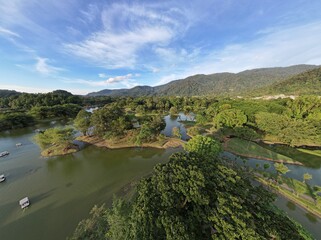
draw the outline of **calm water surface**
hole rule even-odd
[[[79,221],[87,216],[93,205],[105,203],[110,204],[113,194],[123,195],[127,188],[126,185],[150,173],[157,163],[164,163],[175,150],[144,149],[136,148],[117,150],[109,150],[92,146],[88,147],[77,153],[71,155],[46,159],[40,157],[40,148],[31,140],[34,135],[34,129],[30,128],[0,135],[0,151],[6,150],[10,152],[9,156],[0,159],[0,174],[5,174],[7,178],[6,182],[0,185],[0,239],[16,240],[25,239],[29,240],[44,239],[64,239],[72,233]],[[21,210],[18,201],[26,196],[30,198],[31,205],[27,210]],[[14,146],[19,142],[23,143],[21,147]]]
[[[321,219],[309,213],[303,209],[299,206],[283,197],[283,196],[279,195],[275,201],[275,205],[286,212],[291,217],[301,224],[303,226],[317,239],[321,239]],[[321,185],[321,168],[318,169],[301,166],[293,165],[288,164],[287,167],[291,170],[285,175],[287,176],[302,181],[303,174],[307,172],[313,175],[313,179],[308,181],[312,185]],[[223,155],[236,160],[240,165],[245,164],[256,169],[257,165],[262,169],[264,164],[266,163],[270,164],[270,168],[265,171],[271,172],[277,172],[276,171],[273,165],[273,162],[251,158],[247,159],[245,163],[243,162],[243,158],[238,157],[233,154],[226,152],[225,151]]]
[[[0,159],[0,174],[5,174],[8,180],[0,185],[0,239],[17,240],[34,240],[41,239],[56,240],[63,239],[71,235],[80,220],[87,217],[90,210],[95,204],[111,204],[113,194],[122,195],[126,193],[129,184],[149,174],[157,163],[165,163],[171,154],[180,149],[172,149],[166,150],[133,148],[127,149],[111,150],[90,146],[75,154],[47,159],[40,157],[40,149],[33,141],[34,129],[48,127],[48,125],[34,127],[0,134],[0,151],[9,151],[10,155]],[[321,220],[309,214],[299,207],[279,196],[275,204],[299,222],[314,235],[316,239],[321,239]],[[314,174],[311,183],[321,185],[321,169],[311,169],[299,166],[289,166],[291,176],[301,180],[303,173],[308,172]],[[175,126],[180,127],[183,138],[187,137],[185,127],[175,119],[168,116],[165,118],[167,125],[163,133],[167,135],[171,135],[171,129]],[[27,210],[21,210],[18,201],[26,196],[30,197],[31,205]],[[258,163],[263,165],[266,161],[251,159],[246,163],[254,167]],[[21,147],[14,146],[19,142],[23,143]],[[59,122],[55,125],[66,124]],[[181,114],[181,118],[186,119]],[[273,172],[273,167],[269,170]]]

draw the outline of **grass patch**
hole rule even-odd
[[[297,150],[308,154],[317,156],[321,157],[321,150],[312,150],[302,149],[298,148]]]
[[[67,143],[69,144],[57,144],[50,147],[42,151],[41,154],[42,156],[47,157],[57,156],[64,155],[72,153],[79,151],[79,147],[77,145],[71,144]]]
[[[313,150],[299,149],[292,147],[284,145],[270,145],[262,143],[259,145],[270,150],[286,156],[295,160],[296,161],[300,162],[305,166],[312,168],[317,168],[315,169],[321,168],[321,150]]]
[[[226,142],[226,150],[241,156],[263,159],[275,161],[282,161],[286,163],[294,163],[295,161],[291,158],[281,154],[275,152],[265,148],[253,142],[237,138],[232,138]]]

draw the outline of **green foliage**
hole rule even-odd
[[[39,144],[41,148],[45,148],[51,145],[59,145],[66,144],[70,143],[73,138],[74,134],[74,130],[71,128],[50,128],[48,129],[42,133],[35,135],[35,139],[38,144]]]
[[[195,126],[187,128],[187,133],[188,135],[194,137],[192,136],[200,135],[205,131],[200,127],[198,126]]]
[[[268,169],[269,167],[270,169],[270,164],[266,163],[263,165],[264,170]]]
[[[14,93],[10,93],[2,99],[0,93],[0,103],[5,103],[4,107],[8,107],[14,109],[20,109],[29,110],[33,107],[39,106],[45,106],[50,107],[55,105],[72,104],[81,104],[82,100],[79,96],[75,96],[70,93],[63,90],[57,90],[52,92],[44,94],[38,94],[20,93],[16,94]],[[5,99],[8,101],[1,101]]]
[[[177,127],[173,127],[172,132],[172,136],[174,137],[181,138],[182,136],[180,132],[180,129]]]
[[[62,104],[64,105],[44,106],[38,106],[32,107],[30,111],[29,112],[30,114],[38,119],[43,119],[61,117],[75,117],[77,114],[81,109],[82,108],[78,105],[74,104]]]
[[[305,118],[310,114],[321,107],[321,99],[316,96],[301,96],[293,100],[289,100],[287,104],[291,112],[291,116],[297,119],[300,119]]]
[[[160,132],[164,129],[166,125],[164,120],[162,117],[158,116],[154,116],[147,119],[146,118],[144,122],[141,126],[139,133],[136,138],[136,142],[137,144],[141,144],[145,142],[149,142],[154,140],[159,136]]]
[[[222,150],[221,144],[217,141],[209,137],[204,136],[200,135],[197,135],[191,139],[185,144],[184,149],[188,152],[192,152],[204,157],[216,157]]]
[[[34,118],[31,116],[27,114],[23,113],[7,113],[3,114],[0,114],[0,131],[8,130],[13,129],[21,128],[32,125],[34,122]]]
[[[279,94],[283,93],[287,94],[298,95],[308,94],[321,95],[321,68],[318,67],[313,69],[293,76],[281,82],[275,83],[270,86],[260,89],[256,90],[256,94],[264,95],[271,94]]]
[[[234,131],[235,136],[237,136],[239,138],[247,140],[255,140],[260,138],[261,137],[254,129],[244,126],[242,127],[237,127],[233,129]]]
[[[279,132],[287,127],[290,120],[291,119],[287,116],[274,113],[262,112],[260,112],[255,115],[255,121],[259,129],[260,129],[270,134],[277,135],[279,134]]]
[[[290,171],[287,166],[282,163],[275,163],[274,166],[276,170],[279,174],[285,174]]]
[[[106,211],[104,207],[105,206],[97,207],[99,206],[94,206],[90,213],[90,217],[87,219],[81,221],[78,225],[75,231],[72,236],[69,240],[98,240],[108,239],[105,237],[106,227],[108,223]]]
[[[130,89],[110,90],[103,90],[89,95],[93,96],[102,95],[117,97],[124,96],[138,97],[147,96],[213,96],[221,96],[223,95],[236,96],[243,93],[247,93],[251,90],[270,85],[274,83],[281,83],[288,78],[311,69],[317,68],[316,66],[310,65],[298,65],[284,68],[269,68],[248,70],[236,74],[230,73],[221,73],[206,75],[202,74],[191,76],[181,80],[172,82],[159,86],[153,87],[143,86],[135,87]],[[278,89],[277,93],[283,93],[284,84]],[[313,90],[317,92],[321,87]]]
[[[81,132],[86,136],[87,134],[87,132],[90,126],[90,121],[91,113],[84,110],[80,110],[77,115],[74,121],[74,124],[76,128],[77,129]]]
[[[178,113],[178,109],[175,107],[171,107],[169,111],[170,115],[177,115]]]
[[[305,181],[310,180],[312,179],[312,175],[308,173],[305,173],[303,176],[303,182],[307,182]]]
[[[224,127],[224,126],[228,127],[232,127],[232,128],[236,127],[240,127],[247,122],[247,117],[241,110],[235,109],[228,109],[220,112],[217,115],[214,119],[214,123],[216,126],[217,127]]]
[[[98,239],[123,240],[148,240],[153,239],[157,240],[166,239],[171,240],[218,239],[313,239],[300,225],[294,222],[273,206],[274,196],[262,187],[253,186],[248,178],[242,172],[227,166],[221,161],[202,157],[198,154],[181,152],[173,154],[167,164],[159,164],[154,168],[154,172],[151,176],[140,181],[137,187],[137,193],[132,202],[127,203],[122,200],[115,200],[112,209],[100,212],[100,217],[93,217],[81,222],[73,236],[85,236],[90,240],[92,236]]]
[[[128,130],[132,128],[132,124],[129,117],[125,114],[124,110],[116,105],[107,105],[102,108],[93,112],[91,119],[91,123],[94,128],[94,133],[99,136],[104,137],[102,136],[111,137],[116,136],[120,136],[124,134],[126,130]]]

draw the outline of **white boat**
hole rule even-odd
[[[4,182],[6,179],[4,175],[0,175],[0,182]]]
[[[0,157],[3,157],[10,154],[9,153],[8,151],[4,151],[0,153]]]
[[[22,146],[22,143],[16,143],[16,147]]]
[[[29,206],[30,204],[28,197],[24,197],[26,198],[21,199],[19,202],[20,205],[22,209],[23,209]]]

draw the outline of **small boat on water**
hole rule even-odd
[[[22,209],[23,209],[29,206],[30,204],[28,197],[24,197],[26,198],[21,199],[19,202],[20,205]]]
[[[22,146],[22,143],[16,143],[16,147]]]
[[[4,175],[2,175],[4,174],[0,175],[0,182],[4,182],[6,179]]]
[[[4,151],[0,153],[0,157],[3,157],[10,154],[9,153],[8,151]]]

